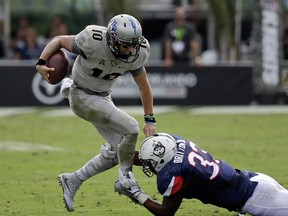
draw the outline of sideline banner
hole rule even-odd
[[[146,67],[148,73],[148,77],[152,87],[154,96],[154,104],[157,105],[246,105],[251,103],[253,99],[252,80],[252,67],[232,67],[227,66],[219,67],[202,67],[202,68],[182,66],[176,66],[168,69],[164,67]],[[112,93],[115,103],[123,105],[127,104],[132,105],[136,103],[140,104],[140,101],[137,88],[130,77],[128,75],[121,77],[119,77]],[[130,78],[131,82],[126,79]],[[126,96],[130,94],[130,98]]]
[[[37,73],[34,66],[0,66],[0,72],[2,83],[0,86],[0,106],[29,106],[60,105],[64,105],[68,104],[66,100],[59,94],[61,84],[51,85],[46,82],[42,80],[41,76]]]
[[[252,84],[252,67],[235,67],[229,66],[196,68],[196,67],[177,66],[168,69],[164,67],[146,67],[148,75],[153,91],[155,105],[245,105],[250,104],[253,99]],[[2,83],[0,86],[0,106],[57,106],[68,105],[68,101],[59,94],[60,84],[55,85],[51,85],[42,80],[40,76],[35,70],[34,66],[1,66],[0,69]],[[130,74],[118,77],[112,91],[112,97],[116,105],[140,105],[141,103],[139,96],[139,92]]]

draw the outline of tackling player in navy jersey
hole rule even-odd
[[[222,160],[217,160],[209,153],[201,149],[194,143],[182,137],[165,133],[159,133],[145,139],[140,147],[139,158],[141,160],[136,163],[141,163],[143,172],[149,177],[157,174],[157,186],[158,190],[163,196],[162,204],[157,203],[141,190],[132,172],[129,172],[125,183],[116,182],[114,186],[115,191],[127,196],[134,202],[142,205],[155,215],[160,216],[171,216],[175,214],[184,198],[189,199],[195,198],[201,201],[205,204],[212,204],[216,206],[225,208],[230,211],[236,211],[242,214],[247,213],[256,216],[288,216],[288,191],[272,178],[264,174],[250,171],[236,169]]]
[[[132,170],[134,152],[139,132],[138,122],[132,117],[115,106],[110,95],[112,86],[115,82],[117,78],[125,73],[130,73],[139,89],[143,109],[145,124],[144,122],[143,130],[146,137],[156,133],[156,122],[153,113],[153,96],[146,72],[145,66],[150,54],[150,47],[149,43],[142,34],[142,28],[138,20],[132,16],[125,14],[121,14],[112,18],[107,26],[91,25],[88,26],[76,35],[63,35],[55,37],[44,49],[36,65],[37,70],[44,80],[49,82],[48,77],[49,73],[55,69],[46,67],[46,62],[52,54],[58,50],[63,48],[78,55],[73,65],[72,72],[72,80],[68,78],[64,79],[61,88],[61,94],[69,99],[69,103],[71,108],[76,115],[92,124],[99,134],[105,139],[106,143],[102,145],[100,152],[77,171],[69,173],[63,173],[58,176],[59,182],[63,190],[63,196],[65,205],[68,211],[74,211],[74,197],[78,189],[84,181],[119,164],[119,175],[123,178],[123,173],[125,174]]]

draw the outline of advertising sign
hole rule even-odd
[[[164,67],[158,67],[146,67],[149,81],[153,90],[154,100],[154,105],[236,105],[249,104],[252,100],[253,95],[252,88],[252,67],[208,67],[196,68],[198,67],[177,66],[168,69]],[[4,80],[0,86],[0,106],[55,106],[68,105],[68,100],[62,97],[59,92],[62,83],[55,85],[51,85],[41,79],[40,75],[36,72],[34,66],[0,66],[1,79]],[[119,77],[112,89],[111,95],[116,105],[141,105],[138,87],[136,86],[130,73]]]

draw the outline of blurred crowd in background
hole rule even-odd
[[[50,22],[45,35],[40,35],[37,30],[33,25],[33,21],[29,19],[29,15],[19,17],[17,25],[18,25],[17,30],[11,34],[11,52],[8,57],[16,59],[35,59],[39,58],[41,52],[45,45],[54,37],[58,35],[64,35],[69,34],[68,27],[60,15],[53,16]]]
[[[211,45],[211,35],[209,31],[211,18],[206,18],[211,15],[211,6],[218,4],[220,10],[224,6],[220,4],[224,0],[208,0],[204,1],[196,0],[159,0],[157,4],[159,8],[155,8],[153,1],[147,0],[143,0],[140,6],[137,9],[135,4],[131,4],[132,0],[119,0],[116,5],[114,1],[90,0],[81,1],[82,5],[78,2],[74,0],[62,0],[56,1],[36,0],[10,1],[11,17],[11,28],[9,46],[9,50],[5,50],[5,46],[3,38],[4,20],[5,19],[3,6],[5,0],[0,0],[0,59],[37,59],[44,46],[54,37],[58,35],[69,34],[75,34],[82,30],[86,25],[93,24],[107,25],[107,21],[114,15],[120,13],[128,13],[137,17],[142,24],[144,36],[151,42],[151,58],[163,60],[166,65],[171,65],[171,61],[167,60],[165,51],[165,47],[167,37],[167,27],[168,23],[174,20],[174,12],[177,7],[184,7],[188,16],[184,18],[189,22],[193,29],[194,48],[186,43],[181,44],[179,43],[174,47],[189,46],[190,52],[189,56],[190,60],[195,61],[195,58],[201,55],[205,57],[206,51],[224,48],[215,41],[215,45]],[[250,59],[248,56],[252,46],[251,39],[253,32],[253,11],[252,6],[256,1],[247,0],[241,1],[241,31],[239,36],[240,44],[238,48],[243,55],[241,59]],[[281,15],[283,32],[280,38],[282,46],[281,49],[283,59],[288,59],[288,18],[285,7],[282,7]],[[218,14],[214,12],[214,22],[218,21],[220,24],[215,24],[219,29],[233,24],[236,18],[235,14],[230,17],[221,16],[221,10]],[[236,7],[236,1],[225,0]],[[287,6],[287,1],[283,0],[282,5]],[[230,14],[236,13],[236,8],[234,8]],[[48,13],[43,12],[43,7],[47,9]],[[218,32],[214,33],[214,37],[218,37]],[[228,37],[231,30],[227,29],[227,33]],[[238,38],[233,33],[230,37]],[[229,38],[224,38],[228,45]],[[101,9],[105,6],[105,10]]]

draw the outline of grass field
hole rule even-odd
[[[64,215],[106,216],[110,215],[129,216],[135,215],[140,216],[150,215],[145,208],[131,203],[127,198],[114,193],[113,188],[114,182],[117,178],[117,168],[112,169],[107,172],[91,178],[82,185],[75,198],[75,212],[70,213],[66,211],[62,202],[62,192],[56,177],[63,172],[71,172],[78,169],[98,152],[101,145],[104,141],[94,130],[91,125],[75,116],[54,116],[46,115],[49,108],[39,108],[33,112],[19,115],[1,116],[0,121],[0,215],[7,216],[60,216]],[[179,134],[193,141],[206,150],[213,154],[215,158],[220,158],[237,168],[266,173],[272,176],[288,189],[288,138],[288,114],[224,114],[212,115],[208,114],[196,115],[190,112],[190,108],[180,108],[175,111],[157,115],[158,132],[165,132]],[[185,200],[176,215],[181,216],[193,215],[200,216],[230,216],[238,214],[209,205],[204,205],[196,200]],[[138,167],[134,167],[134,172],[143,190],[159,201],[160,197],[156,190],[155,177],[148,179]],[[142,115],[133,115],[143,126]],[[142,133],[138,140],[145,138]],[[139,148],[140,141],[136,146]]]

